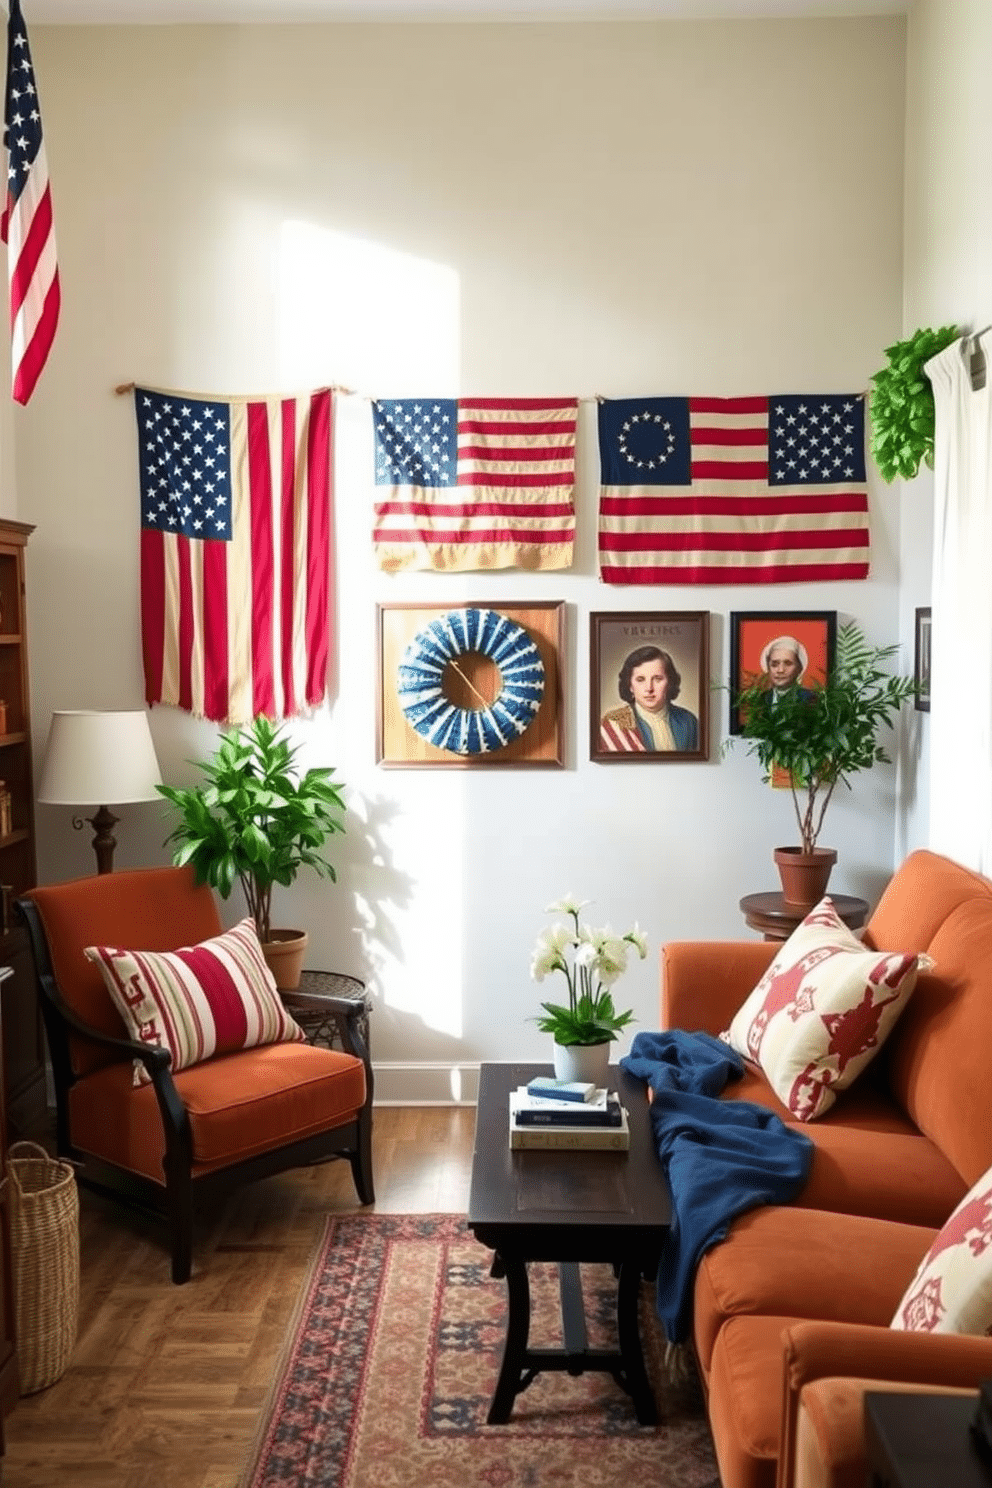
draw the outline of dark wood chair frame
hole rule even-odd
[[[373,1204],[372,1129],[373,1074],[368,1050],[359,1028],[364,1006],[343,998],[320,998],[320,1010],[334,1012],[344,1050],[362,1060],[365,1067],[366,1101],[356,1120],[199,1176],[193,1176],[192,1133],[188,1114],[170,1073],[171,1054],[164,1049],[105,1034],[82,1021],[63,998],[54,975],[47,938],[35,904],[21,898],[15,903],[27,926],[34,956],[37,990],[48,1041],[56,1099],[56,1139],[58,1155],[76,1165],[78,1182],[91,1190],[166,1218],[170,1242],[172,1281],[180,1285],[190,1279],[192,1264],[194,1198],[213,1199],[258,1179],[293,1168],[309,1166],[336,1158],[348,1158],[359,1200],[364,1205]],[[139,1058],[147,1069],[156,1097],[165,1136],[164,1186],[74,1148],[71,1136],[67,1096],[77,1079],[70,1059],[70,1032],[128,1061]],[[281,993],[288,1010],[308,1005],[306,994]]]

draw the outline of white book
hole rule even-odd
[[[542,1096],[536,1096],[529,1092],[526,1086],[521,1085],[510,1095],[515,1109],[530,1109],[555,1113],[573,1113],[578,1109],[586,1112],[606,1109],[608,1091],[604,1088],[597,1088],[593,1096],[580,1104],[574,1101],[550,1099]]]

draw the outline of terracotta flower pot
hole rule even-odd
[[[275,980],[277,988],[291,990],[298,988],[308,939],[307,932],[289,929],[274,929],[270,931],[272,939],[261,944],[263,955]]]
[[[824,897],[832,870],[837,858],[837,850],[825,848],[814,848],[811,854],[804,854],[800,847],[783,847],[774,849],[774,859],[779,871],[783,895],[787,904],[809,910]]]

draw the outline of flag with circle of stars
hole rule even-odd
[[[736,398],[656,397],[601,400],[598,410],[601,477],[599,525],[600,573],[604,582],[623,584],[680,583],[772,583],[868,577],[869,539],[863,396],[856,394],[789,394]]]
[[[325,389],[299,397],[225,400],[135,388],[141,503],[141,616],[147,702],[165,702],[217,721],[240,724],[259,716],[289,717],[316,706],[326,694],[330,631],[331,390]]]
[[[385,572],[403,569],[474,570],[516,567],[540,571],[571,567],[574,541],[575,446],[578,402],[576,398],[493,398],[467,399],[434,398],[373,401],[376,494],[373,542],[378,564]]]

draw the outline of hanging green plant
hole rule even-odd
[[[895,343],[884,351],[889,363],[871,378],[872,387],[869,407],[872,454],[884,479],[891,483],[895,478],[910,479],[917,475],[922,460],[933,469],[935,422],[935,408],[932,386],[923,369],[925,363],[961,335],[957,326],[949,325],[938,329],[920,328],[909,340]]]

